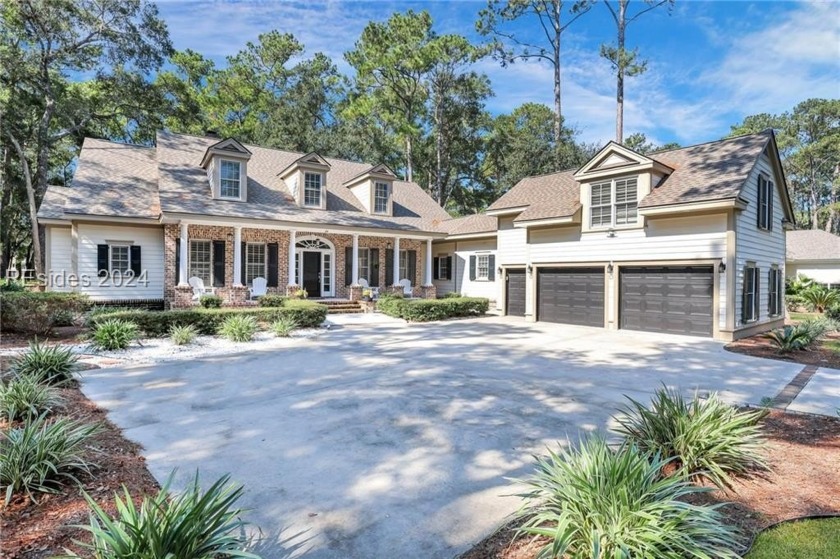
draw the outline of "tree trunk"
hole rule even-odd
[[[407,182],[413,182],[413,176],[412,153],[412,143],[411,136],[407,134],[405,141],[405,148],[406,152],[405,156],[406,160],[406,178]]]
[[[435,123],[435,154],[436,158],[435,179],[435,197],[439,205],[443,204],[442,166],[442,150],[443,148],[441,106],[441,91],[437,91],[437,97],[435,105],[434,117]]]
[[[34,265],[36,276],[42,277],[43,271],[43,265],[41,249],[40,235],[37,218],[37,208],[36,199],[29,166],[25,153],[17,139],[9,133],[7,134],[17,154],[21,164],[21,168],[24,176],[27,193],[31,223],[32,235],[32,246]]]
[[[624,65],[625,58],[624,54],[625,44],[626,18],[627,0],[619,0],[619,9],[617,25],[618,34],[617,39],[618,43],[617,60],[617,85],[616,98],[617,102],[616,113],[616,142],[620,144],[623,142],[624,85],[625,63]]]
[[[555,40],[553,46],[554,86],[554,124],[555,158],[559,160],[561,138],[562,132],[561,89],[561,63],[560,59],[561,45],[561,16],[562,2],[559,0],[554,0],[553,5],[554,10],[553,21],[555,32]]]

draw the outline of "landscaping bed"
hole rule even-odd
[[[808,348],[788,353],[781,353],[763,334],[754,336],[729,343],[724,347],[729,351],[752,356],[779,360],[816,366],[840,369],[840,332],[827,333],[827,335],[812,346]]]
[[[768,458],[772,471],[764,478],[736,482],[735,492],[726,494],[716,491],[691,499],[711,503],[729,502],[722,510],[727,522],[740,528],[742,541],[748,544],[759,531],[781,520],[816,514],[840,514],[840,479],[837,468],[840,463],[840,418],[773,411],[764,419],[763,429],[769,441]],[[463,554],[460,559],[533,559],[546,540],[538,541],[525,537],[514,539],[516,523],[510,523]],[[810,559],[830,559],[817,556]]]

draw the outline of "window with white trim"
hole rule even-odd
[[[128,245],[115,245],[109,245],[110,251],[110,271],[111,273],[115,272],[128,273],[131,268],[130,263],[130,249]]]
[[[757,211],[758,215],[757,220],[757,225],[759,229],[771,231],[773,227],[774,183],[768,179],[765,175],[759,175],[757,188],[758,190],[757,197],[758,195]]]
[[[744,269],[744,277],[742,307],[742,322],[746,323],[758,320],[759,316],[760,282],[759,268],[752,264],[748,264]]]
[[[388,213],[389,199],[389,184],[382,182],[375,182],[374,203],[374,213]]]
[[[783,284],[782,271],[777,267],[772,267],[768,273],[768,312],[769,316],[778,316],[782,314],[782,304]]]
[[[593,183],[590,187],[590,227],[595,228],[629,225],[637,223],[638,219],[638,177],[631,177],[597,183]]]
[[[367,280],[369,284],[371,282],[370,271],[370,260],[369,249],[363,248],[358,249],[358,255],[359,261],[358,268],[359,278]]]
[[[322,175],[319,173],[314,173],[306,172],[304,175],[304,206],[320,207],[322,198]]]
[[[449,258],[446,256],[442,256],[438,258],[438,273],[437,275],[438,279],[449,279]]]
[[[637,223],[637,207],[638,206],[637,193],[638,182],[636,177],[618,180],[615,181],[615,225],[625,225]]]
[[[476,280],[483,281],[487,281],[489,278],[490,267],[489,266],[489,255],[485,254],[478,254],[476,260]]]
[[[408,279],[413,282],[415,278],[408,278],[408,254],[406,250],[401,250],[399,254],[399,279]]]
[[[190,242],[189,267],[189,277],[199,277],[207,287],[212,284],[212,272],[211,241],[200,241],[194,240]]]
[[[590,206],[591,218],[591,227],[599,227],[610,226],[612,223],[612,203],[611,190],[612,186],[610,182],[605,183],[591,184],[591,202]]]
[[[237,161],[223,160],[220,163],[220,197],[227,198],[241,198],[241,163]]]
[[[266,267],[266,245],[262,243],[248,243],[246,246],[246,268],[245,281],[247,285],[251,285],[253,280],[258,277],[267,278]]]

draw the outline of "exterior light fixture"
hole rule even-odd
[[[616,235],[615,230],[611,228],[608,230],[607,237],[610,238],[614,238]]]
[[[527,271],[529,275],[533,273],[533,266],[530,264],[528,264],[527,267]]]
[[[721,261],[719,264],[718,269],[719,273],[721,273],[725,272],[726,268],[726,264],[724,259],[721,259]]]
[[[607,270],[608,274],[612,275],[614,270],[614,266],[613,262],[609,262],[607,266]]]
[[[503,271],[502,267],[498,267],[497,270],[497,275],[501,276]]]

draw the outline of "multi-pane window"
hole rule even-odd
[[[331,255],[327,252],[322,253],[323,264],[322,287],[322,294],[326,294],[331,292]]]
[[[130,250],[128,245],[110,245],[110,272],[116,272],[127,273],[130,269]]]
[[[189,268],[189,273],[190,277],[199,277],[207,285],[211,285],[211,272],[212,268],[211,249],[211,241],[190,241]]]
[[[439,257],[438,260],[438,273],[437,275],[438,279],[449,279],[449,257]]]
[[[760,281],[759,268],[753,265],[747,265],[744,269],[743,302],[742,303],[742,320],[744,323],[758,320],[759,316]]]
[[[266,244],[246,244],[246,268],[245,281],[249,286],[255,278],[259,277],[266,278]]]
[[[377,182],[375,183],[374,202],[374,213],[388,213],[389,191],[389,187],[387,183]]]
[[[221,160],[220,171],[220,196],[228,198],[240,198],[240,171],[241,163],[236,161]]]
[[[407,251],[401,250],[399,254],[399,279],[408,279],[413,282],[414,278],[408,278],[408,255]]]
[[[763,175],[759,175],[758,180],[758,199],[757,210],[758,214],[757,223],[758,228],[768,230],[772,230],[773,220],[773,208],[774,202],[773,198],[774,190],[774,184],[768,178]]]
[[[769,269],[768,280],[768,314],[771,316],[779,316],[782,312],[782,304],[783,284],[782,273],[780,269],[776,267]]]
[[[591,216],[591,227],[597,227],[608,226],[612,224],[612,217],[611,213],[612,207],[612,185],[610,181],[605,183],[599,183],[591,185],[591,202],[590,206]]]
[[[489,264],[489,255],[477,255],[476,264],[476,280],[488,280],[490,271]]]
[[[637,219],[637,178],[633,178],[617,180],[615,182],[615,225],[623,225],[636,223]]]
[[[358,257],[359,261],[358,268],[359,278],[365,279],[369,282],[371,281],[370,274],[370,254],[369,249],[359,249],[358,253]]]
[[[304,174],[304,205],[306,206],[321,207],[322,185],[322,175],[318,173],[307,173]]]
[[[633,177],[599,183],[591,184],[590,207],[590,226],[594,228],[635,224],[638,220],[638,182],[637,177]]]

